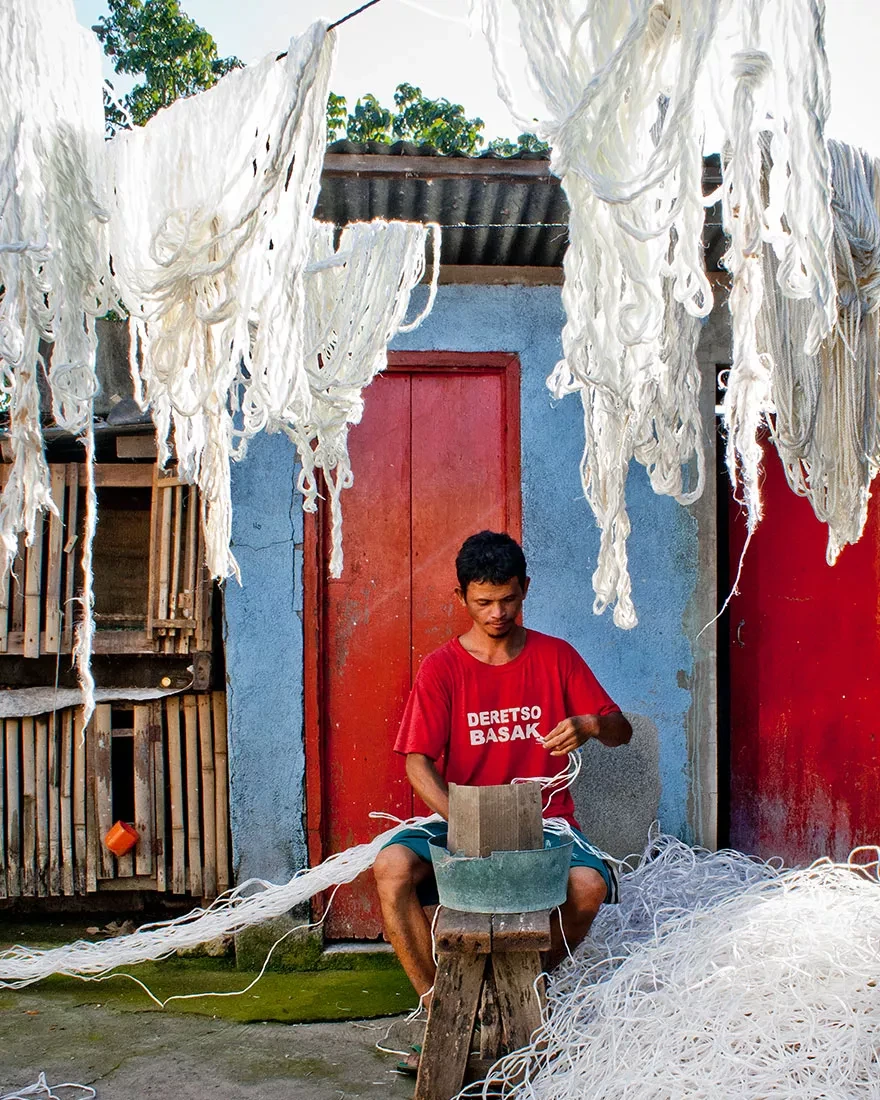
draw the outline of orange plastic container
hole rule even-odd
[[[133,826],[118,820],[109,830],[104,839],[105,846],[116,856],[123,856],[135,846],[139,838],[139,833]]]

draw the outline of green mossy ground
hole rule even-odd
[[[169,1002],[164,1012],[204,1015],[239,1022],[275,1021],[289,1023],[359,1019],[397,1014],[415,1007],[416,996],[393,955],[386,953],[323,953],[313,939],[286,958],[286,972],[266,972],[250,990],[237,996],[202,996]],[[126,973],[144,983],[161,1002],[172,996],[210,993],[225,993],[243,990],[254,980],[272,942],[265,943],[265,950],[250,942],[246,969],[231,956],[220,958],[174,958],[124,969]],[[100,982],[83,982],[73,978],[53,977],[29,988],[29,992],[68,1001],[73,994],[81,1004],[101,1004],[123,1011],[162,1011],[135,982],[118,974]],[[89,939],[82,924],[71,921],[34,924],[6,920],[0,927],[0,950],[15,943],[48,948],[77,939]],[[0,1008],[14,1008],[17,999],[12,991],[0,992]],[[294,968],[306,964],[310,969]]]

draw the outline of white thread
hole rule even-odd
[[[0,1096],[0,1100],[54,1100],[65,1100],[57,1091],[76,1089],[81,1093],[81,1100],[88,1100],[97,1096],[96,1090],[90,1086],[72,1083],[61,1083],[50,1086],[47,1081],[45,1074],[41,1072],[34,1084],[20,1088]],[[73,1100],[70,1096],[66,1100]]]

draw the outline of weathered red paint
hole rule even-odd
[[[397,355],[367,391],[364,418],[349,434],[355,485],[343,495],[345,571],[339,580],[328,579],[319,563],[318,542],[327,543],[326,514],[308,530],[305,583],[315,588],[306,601],[307,789],[311,862],[373,837],[383,826],[368,816],[373,809],[407,817],[424,809],[415,805],[402,760],[391,749],[411,682],[424,655],[466,627],[463,613],[453,599],[455,553],[465,536],[486,526],[520,534],[519,371],[517,359],[509,355],[424,354]],[[324,929],[329,938],[376,938],[382,933],[371,879],[337,892]]]
[[[808,502],[790,492],[775,449],[765,447],[764,514],[747,554],[737,596],[730,607],[731,721],[731,844],[763,856],[782,855],[788,863],[801,863],[825,855],[843,859],[855,845],[880,841],[880,757],[877,744],[880,710],[880,616],[878,612],[878,580],[880,576],[880,510],[874,500],[862,541],[845,549],[832,569],[825,562],[827,528],[818,522]],[[735,573],[745,534],[745,522],[736,504],[731,511],[731,575]]]

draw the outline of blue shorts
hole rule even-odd
[[[618,903],[618,877],[615,868],[602,858],[580,830],[573,828],[575,840],[572,850],[571,867],[590,867],[603,877],[607,888],[605,903]],[[383,848],[398,844],[405,846],[427,863],[431,863],[429,839],[446,836],[448,829],[447,822],[429,822],[423,825],[405,829],[396,834]],[[433,874],[417,887],[419,899],[423,906],[437,905],[439,900]],[[553,834],[545,829],[545,837]]]

